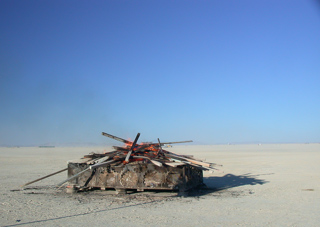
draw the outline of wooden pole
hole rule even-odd
[[[89,167],[91,170],[94,169],[99,168],[97,167],[102,167],[106,165],[108,165],[112,163],[116,162],[116,160],[110,160],[106,162],[100,162]]]
[[[126,162],[129,162],[129,157],[130,159],[131,153],[132,153],[135,146],[139,138],[140,134],[141,133],[138,133],[132,145],[130,150],[127,155],[125,159]]]
[[[24,187],[31,184],[39,181],[49,177],[65,171],[69,168],[64,168],[66,169],[63,169],[59,171],[53,173],[40,178],[33,181],[32,181],[20,186],[20,187]]]
[[[158,138],[159,147],[159,151],[157,152],[156,156],[159,156],[159,153],[163,154],[161,153],[163,153],[162,148],[162,146],[160,142],[160,139]]]
[[[60,186],[69,181],[73,179],[87,171],[90,170],[90,167],[89,167],[85,169],[72,176],[64,181],[59,183],[58,186]]]
[[[124,143],[128,143],[128,144],[132,142],[127,140],[126,140],[122,138],[114,136],[110,134],[103,132],[102,131],[102,135],[116,140]]]

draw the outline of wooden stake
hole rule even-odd
[[[72,176],[64,181],[59,183],[57,186],[60,186],[69,181],[84,173],[89,170],[90,170],[90,167],[87,168]]]
[[[135,146],[139,138],[140,134],[141,133],[138,133],[132,145],[130,150],[127,155],[125,159],[126,162],[129,162],[129,157],[130,159],[131,153],[132,153]]]
[[[66,169],[63,169],[59,171],[53,173],[40,178],[33,181],[32,181],[20,186],[20,187],[24,187],[31,184],[39,181],[49,177],[65,171],[69,168],[64,168]]]

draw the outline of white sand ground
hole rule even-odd
[[[24,190],[19,190],[19,185],[64,168],[68,160],[79,158],[92,151],[103,152],[112,148],[0,148],[0,180],[0,226],[7,226],[319,226],[320,220],[320,144],[286,144],[266,145],[257,145],[176,146],[167,150],[183,154],[192,154],[207,161],[222,164],[220,168],[223,172],[205,173],[205,182],[209,188],[215,189],[196,193],[189,197],[176,197],[174,193],[138,193],[121,196],[115,195],[113,191],[100,191],[72,194],[67,194],[63,191],[52,187],[66,178],[66,172],[62,173],[29,186]]]

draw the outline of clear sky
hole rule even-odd
[[[238,143],[320,142],[320,2],[313,0],[230,0],[132,1],[36,0],[0,0],[0,146],[78,143],[114,143],[100,134],[104,131],[128,139],[133,139],[137,132],[141,133],[140,141],[155,141],[158,137],[163,141],[194,140],[196,144]]]

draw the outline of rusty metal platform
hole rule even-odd
[[[138,191],[151,190],[178,190],[182,192],[199,185],[203,184],[203,173],[201,169],[193,166],[187,165],[175,167],[167,166],[160,167],[151,163],[139,162],[133,162],[133,163],[114,165],[111,164],[106,166],[100,167],[87,171],[75,178],[69,181],[69,184],[76,188],[98,188],[103,190],[106,189],[114,189],[118,191],[130,189],[134,189]],[[69,162],[68,167],[68,177],[71,177],[89,168],[89,164],[85,163],[79,163]]]

